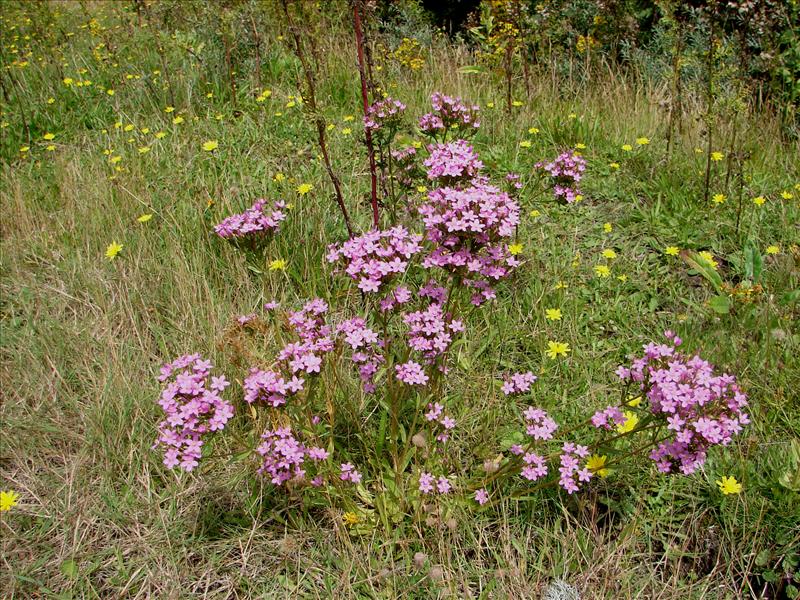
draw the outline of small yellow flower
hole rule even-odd
[[[638,145],[643,146],[649,144],[650,140],[646,137],[641,137],[636,139],[637,146]]]
[[[523,148],[530,148],[532,145],[531,141],[527,140],[523,140],[519,142],[519,146]]]
[[[272,271],[285,270],[287,263],[284,259],[277,259],[273,260],[269,263],[269,270]]]
[[[28,146],[23,146],[19,148],[19,152],[25,154],[23,153],[27,153],[30,149],[30,147]]]
[[[63,83],[68,86],[72,85],[73,83],[73,79],[69,77],[67,77],[63,79]]]
[[[612,260],[617,258],[617,256],[616,252],[612,249],[606,249],[602,251],[602,256],[608,259]]]
[[[133,124],[129,124],[124,127],[124,131],[127,132],[133,131],[135,127]]]
[[[48,145],[46,148],[47,151],[54,151],[56,148],[56,146],[54,145]]]
[[[792,199],[794,197],[792,193],[786,190],[785,190],[781,192],[781,195],[783,199],[788,200]]]
[[[213,98],[213,93],[210,92],[206,94],[206,98],[210,99]]]
[[[117,155],[115,156],[114,156],[109,159],[109,163],[114,164],[119,163],[122,159],[122,157],[118,155]]]
[[[148,153],[151,149],[149,146],[142,146],[144,147],[139,147],[138,150],[139,154],[144,154]]]
[[[556,308],[546,309],[546,319],[553,321],[558,321],[562,319],[562,313],[560,309]]]
[[[604,232],[609,233],[612,231],[613,227],[611,223],[607,222],[603,225]]]
[[[567,289],[568,285],[563,281],[559,281],[554,287],[555,290],[566,289]]]
[[[722,479],[716,481],[716,482],[721,492],[725,495],[734,495],[739,494],[742,490],[742,485],[732,476],[727,477],[722,475]]]
[[[610,276],[611,272],[607,265],[598,265],[594,267],[594,271],[598,277],[606,278]]]
[[[762,206],[766,201],[766,199],[762,196],[758,196],[754,198],[753,199],[753,203],[758,206]]]
[[[47,140],[49,141],[54,139],[55,137],[56,136],[52,133],[48,133],[50,132],[43,134],[43,139]]]
[[[568,115],[568,119],[573,120],[577,119],[577,114],[575,113],[569,113]]]
[[[627,401],[627,405],[631,407],[637,407],[641,405],[642,400],[642,396],[637,396]]]
[[[777,245],[771,245],[766,248],[766,252],[768,255],[772,255],[779,254],[780,252],[780,247]]]
[[[512,106],[517,107],[519,107],[523,105],[524,104],[520,101],[514,100],[516,101],[512,101]]]
[[[546,354],[550,359],[555,359],[559,356],[565,357],[571,350],[568,343],[565,343],[553,341],[548,341],[548,349],[546,350]]]
[[[515,256],[519,254],[523,251],[523,244],[519,243],[515,243],[517,244],[512,244],[508,246],[509,253],[513,256]]]
[[[160,131],[154,134],[154,136],[158,139],[163,139],[165,136],[166,138],[166,133],[162,131]]]
[[[639,423],[639,419],[637,415],[629,410],[624,412],[625,421],[617,426],[618,433],[627,433],[633,431]]]
[[[279,172],[280,173],[276,173],[273,177],[274,182],[281,182],[285,180],[285,176],[284,174]]]
[[[313,189],[313,185],[308,183],[303,183],[297,187],[297,191],[302,197],[302,195],[306,195],[308,193]]]
[[[168,106],[163,110],[167,113],[172,113],[175,109],[175,108],[171,106]]]
[[[532,135],[535,135],[539,133],[539,129],[535,127],[531,127],[528,129],[528,133]]]
[[[530,217],[535,218],[539,217],[541,214],[539,210],[533,209],[535,210],[531,210],[529,214]]]
[[[622,274],[618,276],[617,275],[617,279],[621,282],[623,283],[627,282],[628,277],[626,274]]]
[[[202,146],[202,149],[207,152],[212,152],[218,148],[218,144],[217,140],[210,140],[205,142],[204,142]]]
[[[149,214],[144,214],[137,218],[138,223],[145,223],[152,219],[153,215],[148,213]]]
[[[586,145],[582,143],[577,143],[575,146],[575,148],[579,150],[586,149]]]
[[[620,168],[620,164],[615,162],[613,162],[609,164],[609,167],[616,170]]]
[[[680,249],[676,246],[667,246],[665,250],[665,254],[669,256],[678,256],[680,251]]]
[[[633,147],[629,144],[624,144],[621,148],[623,151],[628,152],[632,151]]]
[[[140,130],[142,134],[148,134],[150,131],[150,129],[146,127]]]
[[[418,140],[415,140],[412,144],[414,148],[419,149],[422,147],[422,142]]]
[[[725,202],[727,198],[724,194],[718,193],[719,194],[715,194],[712,198],[712,201],[717,204],[721,204]]]
[[[55,98],[51,97],[47,99],[47,103],[51,105],[55,103]]]
[[[359,523],[359,518],[357,514],[353,512],[345,512],[342,517],[343,522],[347,527],[351,527]]]
[[[112,96],[115,94],[115,90],[111,89],[107,89],[106,92],[107,95]]]
[[[609,469],[605,467],[607,460],[607,455],[601,455],[594,454],[589,456],[586,463],[586,468],[601,477],[606,477],[610,473]]]
[[[113,260],[117,255],[123,248],[124,246],[114,241],[108,246],[106,250],[105,255],[109,260]]]
[[[16,507],[18,503],[19,495],[15,491],[11,490],[12,491],[0,491],[0,512],[10,511],[15,505]]]
[[[715,162],[718,162],[724,159],[724,154],[721,152],[717,151],[711,153],[711,160]]]
[[[354,116],[352,115],[347,115],[343,117],[343,121],[346,122],[350,122],[354,120]]]
[[[341,131],[342,135],[351,135],[352,131],[352,129],[348,127],[347,128],[343,128]]]
[[[425,193],[429,190],[428,189],[427,187],[423,185],[419,185],[418,187],[417,185],[416,191],[420,193]]]
[[[176,125],[180,124],[184,122],[184,120],[182,116],[179,115],[174,118],[173,117],[172,123]]]
[[[494,102],[489,102],[486,104],[487,108],[494,108],[495,105]]]
[[[713,254],[707,251],[702,251],[698,253],[698,254],[701,259],[709,266],[715,270],[718,268],[718,264],[714,258]]]

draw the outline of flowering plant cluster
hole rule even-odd
[[[477,153],[474,149],[466,140],[461,139],[452,142],[433,144],[427,146],[431,156],[423,162],[427,170],[427,177],[431,180],[438,180],[443,185],[454,186],[471,180],[478,175],[483,167],[483,162],[479,160]]]
[[[205,438],[208,434],[222,430],[234,413],[233,405],[219,395],[230,385],[224,375],[217,377],[209,376],[213,365],[198,354],[182,356],[162,366],[159,381],[168,383],[161,393],[159,403],[166,416],[158,428],[159,434],[154,448],[161,446],[165,447],[164,465],[170,468],[177,466],[186,471],[192,471],[199,463]]]
[[[419,129],[424,134],[436,138],[440,135],[444,141],[449,131],[453,131],[457,136],[465,137],[474,133],[480,126],[478,105],[467,106],[459,97],[452,97],[436,92],[431,97],[433,111],[422,116],[419,121]]]
[[[257,473],[267,476],[273,484],[279,486],[292,479],[299,481],[306,477],[305,463],[307,459],[316,462],[326,460],[330,454],[324,449],[317,447],[307,447],[298,440],[289,427],[272,430],[267,430],[261,436],[261,444],[256,448],[256,452],[261,458],[261,463]],[[322,477],[314,477],[311,481],[311,485],[318,486],[322,484]]]
[[[381,130],[385,130],[394,131],[400,127],[406,107],[404,103],[390,97],[386,97],[385,99],[375,102],[367,109],[367,113],[364,119],[364,125],[365,129],[370,131],[374,134]]]
[[[286,219],[285,203],[281,201],[274,202],[270,211],[267,207],[269,203],[264,199],[260,199],[242,213],[230,215],[214,227],[214,231],[221,237],[225,239],[250,238],[276,232],[281,222]]]
[[[421,170],[419,165],[417,149],[413,144],[395,150],[391,150],[390,155],[393,161],[394,171],[394,176],[402,187],[410,188],[414,185],[414,181],[420,176]]]
[[[541,162],[536,164],[536,168],[541,168],[549,174],[553,185],[553,192],[557,200],[562,200],[570,204],[581,200],[581,192],[579,185],[586,167],[586,162],[584,158],[575,152],[563,152],[551,162]]]

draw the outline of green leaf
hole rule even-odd
[[[745,262],[745,278],[758,284],[763,268],[763,261],[762,256],[754,242],[751,240],[747,240],[744,250]]]
[[[713,297],[709,300],[709,305],[715,313],[722,314],[729,314],[731,305],[728,296],[720,294]]]
[[[70,579],[77,579],[79,571],[76,561],[71,559],[67,559],[61,563],[60,569],[63,575],[64,575]]]
[[[477,65],[469,65],[458,68],[458,72],[464,74],[479,74],[487,72],[484,67]]]
[[[723,290],[723,283],[720,275],[707,261],[696,253],[689,251],[681,255],[685,262],[693,269],[711,283],[717,293],[721,294]]]

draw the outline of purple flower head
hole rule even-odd
[[[483,165],[473,147],[464,139],[444,144],[432,144],[427,147],[431,155],[423,162],[427,170],[427,177],[431,180],[437,180],[441,185],[454,186],[467,183],[480,173]]]
[[[287,217],[284,211],[285,203],[279,201],[274,203],[271,210],[267,211],[267,201],[259,198],[250,208],[239,214],[231,215],[214,227],[214,231],[221,237],[226,239],[251,238],[276,232],[280,223]]]
[[[581,193],[579,185],[586,167],[586,160],[576,153],[569,151],[561,154],[549,163],[542,162],[535,165],[548,173],[552,183],[555,197],[568,203],[575,203]]]
[[[481,126],[478,114],[480,108],[476,105],[466,106],[460,98],[447,96],[435,91],[431,98],[433,111],[424,115],[419,121],[419,128],[422,133],[434,137],[441,135],[443,137],[451,130],[461,137],[471,135]]]

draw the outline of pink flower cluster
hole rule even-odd
[[[355,484],[361,483],[362,477],[361,473],[350,463],[343,463],[340,467],[340,480],[349,482]]]
[[[526,452],[523,457],[523,463],[524,465],[521,471],[521,476],[530,481],[535,481],[547,475],[548,471],[545,458],[534,452]]]
[[[515,228],[519,223],[519,205],[506,193],[491,185],[474,185],[465,189],[460,189],[449,187],[439,188],[430,192],[426,200],[418,209],[423,218],[427,239],[436,245],[423,262],[424,268],[439,267],[469,278],[468,283],[478,290],[473,297],[473,303],[478,304],[494,296],[490,283],[509,275],[512,269],[521,263],[507,251],[507,241],[513,236]]]
[[[467,182],[479,174],[484,165],[472,145],[465,140],[461,139],[445,144],[441,143],[428,145],[430,156],[423,162],[427,170],[427,177],[431,180],[439,180],[440,184],[453,186]]]
[[[384,363],[385,359],[381,352],[384,344],[376,332],[367,326],[364,318],[356,317],[341,323],[337,328],[337,333],[344,336],[344,341],[353,351],[351,357],[352,362],[357,366],[362,384],[365,393],[373,393],[375,389],[374,378],[380,365]]]
[[[443,476],[437,478],[429,472],[421,472],[419,479],[419,489],[422,494],[428,494],[436,492],[442,495],[448,494],[452,490],[452,485],[447,477]]]
[[[328,248],[327,260],[331,263],[345,262],[344,272],[358,282],[358,286],[364,293],[375,293],[395,275],[405,272],[411,257],[421,250],[422,235],[412,234],[404,227],[398,226],[385,231],[374,230],[340,244],[331,244]]]
[[[557,423],[549,416],[547,412],[542,409],[529,406],[524,412],[524,416],[526,423],[526,433],[536,440],[548,440],[552,439],[554,433],[558,427]]]
[[[306,472],[303,466],[307,458],[316,461],[326,460],[330,454],[324,449],[316,447],[308,448],[294,436],[290,427],[268,430],[261,435],[261,444],[257,447],[256,451],[262,458],[258,473],[269,477],[272,483],[279,486],[292,479],[301,480],[305,478]],[[313,486],[321,484],[321,478],[315,478],[312,482]]]
[[[644,347],[644,356],[634,361],[629,369],[623,367],[617,371],[621,379],[639,384],[653,414],[666,420],[671,436],[650,453],[660,472],[669,473],[679,470],[682,474],[691,474],[704,464],[709,447],[717,445],[728,445],[750,420],[745,410],[748,404],[746,395],[739,387],[734,376],[726,373],[716,374],[713,366],[698,355],[688,357],[676,351],[681,339],[669,331],[664,333],[673,345],[650,343]]]
[[[331,327],[325,324],[324,316],[328,309],[327,303],[317,298],[306,303],[301,310],[289,313],[289,323],[302,341],[287,344],[282,348],[277,357],[278,364],[275,370],[262,370],[254,366],[243,382],[244,398],[248,403],[264,402],[276,408],[285,404],[288,397],[299,392],[303,389],[305,381],[300,375],[304,374],[309,375],[320,373],[322,364],[322,356],[334,349]]]
[[[209,386],[209,378],[213,365],[198,354],[182,356],[162,366],[159,381],[168,383],[162,391],[159,403],[167,417],[159,424],[157,440],[154,447],[162,446],[166,448],[163,463],[168,469],[178,466],[185,471],[190,472],[199,464],[205,435],[223,429],[234,412],[233,405],[219,396],[230,384],[224,376],[212,377]]]
[[[260,199],[243,213],[231,215],[214,227],[215,232],[221,237],[226,239],[235,238],[243,238],[267,234],[277,231],[279,224],[286,218],[284,202],[280,201],[274,203],[271,211],[267,211],[267,200]]]
[[[452,335],[464,331],[464,326],[461,320],[453,319],[451,314],[444,315],[442,304],[438,303],[432,303],[426,309],[409,313],[403,315],[403,322],[409,327],[408,338],[408,344],[410,348],[422,354],[425,360],[429,364],[445,353],[452,341]]]
[[[410,289],[404,286],[398,286],[391,292],[386,295],[380,302],[380,307],[383,312],[392,310],[398,306],[404,305],[410,301],[412,297],[412,293]]]
[[[421,170],[418,163],[418,157],[417,150],[412,144],[397,150],[391,150],[391,157],[394,162],[394,174],[398,182],[403,186],[410,188],[417,177],[421,176]]]
[[[591,418],[592,425],[597,428],[603,428],[608,430],[612,430],[617,426],[626,423],[626,418],[618,406],[608,406],[607,407],[595,413]]]
[[[461,99],[448,96],[435,92],[431,97],[433,112],[423,115],[419,121],[419,127],[422,133],[434,137],[441,133],[443,137],[451,130],[456,131],[458,136],[464,136],[474,132],[480,127],[479,113],[479,107],[475,105],[469,107],[463,103]]]
[[[505,395],[509,395],[527,392],[530,390],[531,386],[538,378],[530,371],[523,373],[515,373],[505,379],[501,389]]]
[[[573,203],[581,193],[579,187],[579,183],[586,168],[586,160],[575,152],[564,152],[551,162],[547,163],[542,162],[536,164],[536,167],[542,168],[549,173],[553,183],[553,191],[556,199],[562,199],[569,203]]]
[[[423,367],[418,363],[413,361],[409,361],[395,366],[397,379],[409,385],[425,385],[429,379],[425,373]]]
[[[369,106],[364,121],[364,129],[374,132],[384,129],[389,130],[395,130],[400,126],[406,106],[400,101],[387,96],[385,99],[376,102]]]
[[[559,485],[570,494],[572,494],[580,489],[581,483],[588,482],[592,478],[593,474],[586,466],[581,467],[581,463],[580,459],[588,457],[589,453],[587,446],[577,445],[570,442],[565,442],[562,448],[562,454],[560,455],[559,480]]]
[[[455,428],[456,423],[454,419],[448,415],[444,414],[444,407],[438,403],[429,403],[427,407],[428,411],[425,415],[426,420],[429,422],[436,423],[444,429],[436,436],[436,440],[443,443],[449,439],[450,431]]]

